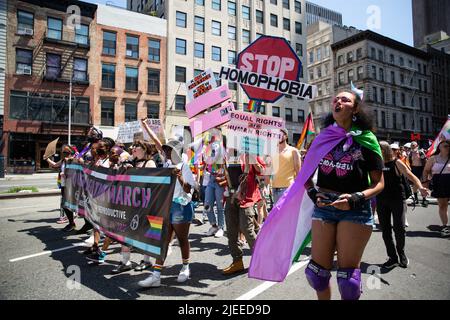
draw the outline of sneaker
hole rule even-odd
[[[226,268],[222,270],[222,274],[225,275],[229,275],[237,273],[244,271],[245,267],[244,269],[243,261],[241,260],[237,260],[239,261],[234,261],[231,265]]]
[[[100,251],[101,252],[96,252],[86,257],[87,259],[96,263],[101,264],[105,262],[106,252]]]
[[[203,214],[202,220],[204,224],[205,223],[208,221],[208,218],[206,214]]]
[[[190,271],[189,266],[183,266],[183,267],[178,276],[177,281],[178,283],[182,283],[186,281],[190,278]]]
[[[406,217],[405,220],[405,228],[408,228],[409,227],[409,223]]]
[[[192,221],[192,223],[198,226],[203,225],[204,223],[203,221],[197,218],[194,218]]]
[[[68,222],[68,219],[65,215],[64,217],[60,217],[57,221],[56,223],[59,224],[64,224]]]
[[[405,254],[404,253],[399,255],[399,266],[403,268],[407,268],[409,264],[409,260]]]
[[[399,265],[397,260],[396,260],[389,258],[388,261],[383,264],[382,267],[387,269],[391,269]]]
[[[422,207],[427,208],[429,204],[429,201],[424,199],[422,202]]]
[[[68,224],[67,226],[62,229],[62,231],[66,232],[70,232],[74,230],[75,230],[75,225],[71,224]]]
[[[132,270],[131,263],[127,264],[126,265],[121,262],[120,263],[116,268],[111,271],[111,274],[114,275],[118,274]]]
[[[173,251],[172,247],[173,246],[169,244],[167,252],[167,256],[166,254],[167,257],[171,255]]]
[[[160,276],[155,276],[155,274],[151,274],[149,277],[144,280],[138,282],[138,285],[141,287],[145,288],[156,287],[160,287],[161,283],[161,281]]]
[[[216,231],[217,233],[219,229],[218,227],[213,227],[213,226],[206,232],[206,236],[211,236],[215,235]]]
[[[214,235],[215,238],[220,238],[224,236],[224,232],[222,228],[219,228],[219,229]]]
[[[444,227],[441,231],[441,236],[444,237],[449,237],[450,235],[450,227],[448,226]]]
[[[151,262],[146,262],[143,260],[141,260],[138,266],[136,266],[134,270],[138,272],[141,272],[148,269],[151,269],[152,265]]]
[[[93,235],[91,236],[83,242],[87,243],[85,244],[89,244],[92,245],[94,242],[94,237]]]

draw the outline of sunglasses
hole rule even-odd
[[[352,100],[344,96],[342,97],[335,97],[333,100],[334,105],[336,103],[340,100],[342,101],[340,102],[347,103],[351,103],[352,101]]]

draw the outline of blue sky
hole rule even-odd
[[[411,0],[320,0],[308,0],[317,4],[339,12],[343,15],[343,23],[349,26],[353,26],[359,29],[364,30],[368,29],[409,45],[413,47],[412,12]],[[87,0],[88,2],[105,4],[106,2],[110,2],[116,5],[126,7],[126,0]],[[378,15],[371,14],[375,12],[379,12],[379,19],[370,19]],[[368,26],[368,20],[373,22],[372,27]],[[370,13],[366,13],[369,8]]]

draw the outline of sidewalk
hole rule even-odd
[[[6,173],[5,178],[0,178],[0,181],[9,181],[26,180],[30,180],[49,179],[54,178],[56,182],[58,173],[55,171],[56,172],[44,173],[24,174],[7,174]]]

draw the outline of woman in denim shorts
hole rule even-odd
[[[360,264],[363,253],[372,232],[373,216],[370,204],[370,199],[382,191],[384,186],[384,182],[382,173],[383,163],[380,149],[375,137],[371,132],[372,125],[363,109],[361,95],[352,91],[343,91],[334,98],[332,104],[332,112],[325,120],[325,128],[331,125],[339,126],[348,132],[347,137],[334,147],[320,162],[318,166],[317,188],[311,179],[304,185],[315,205],[312,217],[312,259],[305,271],[308,282],[316,291],[319,300],[328,300],[332,297],[329,282],[331,276],[330,272],[333,267],[334,254],[337,250],[337,281],[342,300],[354,300],[359,299],[361,292],[361,275]]]

